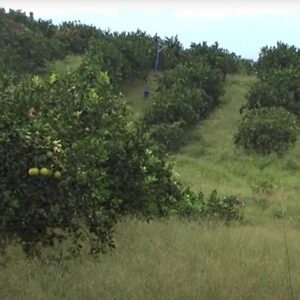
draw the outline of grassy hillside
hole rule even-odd
[[[247,220],[256,224],[273,221],[286,223],[290,219],[293,224],[300,224],[300,206],[298,199],[300,172],[300,141],[288,154],[281,158],[274,155],[264,157],[259,155],[246,153],[242,150],[237,150],[233,142],[233,137],[237,123],[241,118],[239,110],[245,100],[245,96],[250,86],[257,79],[252,76],[233,75],[227,78],[226,90],[221,107],[211,114],[208,119],[200,123],[189,135],[189,143],[172,157],[175,164],[175,168],[179,174],[182,182],[191,187],[196,191],[202,191],[208,193],[214,189],[224,195],[233,194],[238,195],[243,201],[246,207],[245,212]],[[125,97],[128,101],[135,117],[140,116],[145,108],[151,104],[151,99],[147,100],[143,99],[143,83],[136,83],[133,88],[129,86],[124,92]],[[150,91],[155,87],[153,74]]]
[[[268,156],[264,157],[254,154],[248,154],[241,150],[237,150],[233,143],[233,135],[236,129],[236,125],[240,118],[239,110],[245,100],[245,96],[250,86],[256,79],[250,76],[235,75],[227,78],[226,90],[221,107],[211,114],[209,118],[197,126],[190,134],[188,145],[172,157],[177,171],[181,177],[181,181],[195,190],[207,193],[216,188],[222,195],[233,194],[240,196],[246,206],[245,213],[248,221],[256,223],[282,220],[284,224],[290,217],[293,224],[300,224],[300,206],[298,199],[300,172],[300,142],[286,155],[280,159],[276,156]],[[125,87],[124,95],[129,104],[134,117],[139,117],[147,106],[151,104],[151,98],[146,101],[143,97],[144,82],[138,82],[132,87]],[[150,90],[154,91],[155,83],[153,74],[150,78]]]
[[[271,156],[264,157],[252,154],[247,154],[241,150],[237,150],[234,146],[232,138],[235,131],[237,122],[240,118],[239,110],[244,101],[244,97],[255,78],[242,76],[233,76],[228,79],[226,91],[223,101],[223,106],[214,113],[191,133],[191,140],[189,144],[174,156],[177,171],[181,176],[182,181],[197,190],[208,192],[215,188],[223,194],[234,194],[239,195],[246,205],[246,218],[254,223],[280,219],[286,220],[292,218],[291,222],[299,224],[300,220],[300,207],[298,197],[300,173],[299,159],[300,155],[300,143],[289,153],[282,158]]]
[[[11,248],[11,259],[5,259],[0,266],[5,270],[0,273],[0,299],[168,299],[205,299],[209,300],[272,299],[300,299],[300,265],[299,215],[300,207],[297,196],[300,173],[299,154],[299,145],[283,158],[248,155],[234,148],[232,138],[239,115],[239,109],[244,100],[244,96],[255,77],[233,76],[228,79],[223,105],[191,133],[189,145],[172,157],[182,181],[194,189],[208,192],[215,188],[222,194],[239,194],[245,203],[246,222],[242,224],[233,224],[229,226],[213,223],[187,222],[175,219],[145,223],[134,220],[125,220],[118,225],[116,231],[117,249],[103,256],[100,261],[96,261],[85,255],[79,260],[66,262],[62,264],[42,264],[36,261],[25,261],[18,249]],[[128,86],[123,89],[125,99],[130,100],[134,118],[140,116],[145,108],[152,101],[143,99],[143,83],[136,83],[133,88]],[[284,229],[287,229],[287,243],[285,243]]]

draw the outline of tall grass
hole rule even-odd
[[[284,248],[282,241],[282,232],[280,226],[225,226],[221,224],[188,222],[172,219],[167,221],[155,221],[148,224],[129,219],[119,224],[116,234],[118,245],[117,249],[105,255],[99,262],[84,256],[81,260],[67,262],[63,265],[52,265],[44,266],[36,261],[27,262],[13,248],[12,257],[0,274],[0,299],[112,299],[216,299],[220,300],[261,299],[291,299],[286,285]],[[300,279],[300,242],[297,228],[289,228],[289,242],[290,272],[296,284]],[[295,284],[294,293],[295,300],[300,298],[300,285]]]

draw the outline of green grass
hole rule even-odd
[[[155,220],[147,224],[130,218],[119,223],[116,229],[117,248],[103,256],[97,262],[86,255],[76,261],[67,261],[62,265],[53,264],[43,265],[37,261],[26,261],[17,247],[9,248],[9,258],[0,258],[0,299],[73,299],[133,300],[138,299],[152,300],[157,299],[252,300],[277,300],[300,299],[300,208],[298,196],[300,173],[300,143],[280,160],[276,156],[264,157],[249,155],[240,150],[236,150],[232,142],[232,138],[236,124],[240,118],[239,111],[250,84],[255,81],[255,77],[233,76],[228,79],[222,107],[216,110],[210,117],[191,132],[189,144],[178,153],[172,156],[176,169],[184,183],[207,193],[216,188],[222,195],[235,194],[240,196],[246,204],[245,212],[246,223],[228,225],[205,222],[186,222],[176,219],[164,220]],[[126,86],[122,88],[125,100],[129,100],[134,119],[140,117],[151,101],[143,98],[143,82],[137,82],[132,86]],[[294,294],[294,298],[289,294],[289,270]],[[289,222],[286,245],[285,243],[284,230]],[[287,265],[286,246],[289,254],[289,265]],[[153,80],[151,89],[155,87]]]
[[[8,262],[4,272],[0,272],[0,299],[73,299],[99,299],[106,300],[120,299],[139,300],[168,299],[176,300],[189,299],[226,300],[289,299],[288,287],[286,276],[284,235],[281,228],[277,226],[226,226],[219,224],[204,224],[174,220],[143,223],[133,220],[127,220],[118,225],[116,236],[118,243],[117,249],[103,256],[102,261],[97,261],[85,256],[81,259],[61,265],[44,266],[36,261],[28,262],[15,252],[15,256]],[[291,278],[293,284],[295,299],[300,299],[300,243],[298,230],[290,228],[287,235],[289,253]]]
[[[120,88],[122,93],[123,93],[124,99],[127,103],[131,114],[131,118],[136,120],[143,115],[146,108],[150,106],[153,99],[154,94],[155,90],[156,74],[152,73],[148,76],[148,82],[137,80],[132,84],[126,84]],[[148,98],[144,98],[144,91],[146,87],[150,91],[150,95]]]

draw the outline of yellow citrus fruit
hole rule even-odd
[[[28,170],[28,174],[31,176],[38,176],[40,171],[39,170],[38,168],[31,168]]]
[[[49,170],[47,168],[43,168],[40,170],[40,174],[43,176],[48,176],[49,174]]]
[[[53,176],[55,177],[53,178],[60,179],[62,177],[62,173],[59,171],[55,171]]]

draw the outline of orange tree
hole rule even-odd
[[[175,68],[165,72],[159,79],[157,87],[155,98],[153,103],[146,112],[142,120],[145,129],[160,145],[164,146],[167,151],[173,151],[178,149],[184,142],[186,129],[207,117],[208,113],[219,104],[219,99],[224,90],[224,79],[220,69],[214,69],[206,62],[199,63],[192,63],[178,64]]]
[[[257,62],[257,66],[258,76],[260,79],[264,79],[269,76],[275,71],[279,71],[281,70],[293,68],[298,66],[300,61],[300,49],[296,48],[295,46],[286,44],[282,42],[277,42],[276,46],[270,47],[266,46],[262,48],[259,54],[259,58]]]
[[[114,96],[106,73],[93,71],[93,66],[86,65],[76,73],[59,75],[52,74],[48,79],[43,80],[37,76],[25,78],[18,86],[8,85],[5,92],[0,97],[1,108],[0,123],[0,236],[8,236],[11,240],[21,244],[27,255],[39,255],[43,246],[53,246],[66,239],[72,239],[71,251],[75,254],[79,252],[83,240],[89,238],[91,253],[99,253],[109,246],[113,246],[113,226],[121,215],[134,214],[148,219],[155,215],[166,215],[171,210],[176,208],[185,193],[173,177],[172,170],[161,152],[143,132],[137,124],[127,121],[126,106]]]

